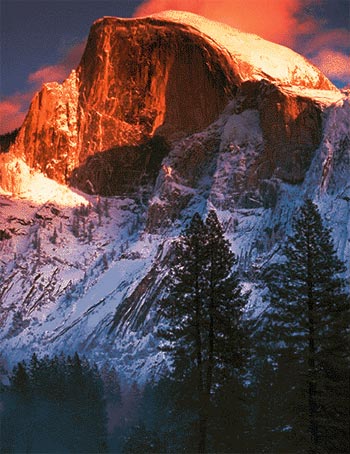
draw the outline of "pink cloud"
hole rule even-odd
[[[66,68],[59,64],[55,65],[43,67],[33,73],[29,74],[28,79],[29,83],[34,83],[40,85],[47,82],[54,82],[52,81],[62,82],[68,75]]]
[[[313,62],[327,77],[341,81],[345,83],[349,83],[350,79],[350,57],[344,53],[332,50],[333,49],[322,49],[312,60]]]
[[[223,22],[243,31],[257,34],[268,40],[291,46],[295,44],[296,39],[300,34],[311,33],[318,27],[313,18],[301,19],[300,13],[309,0],[280,0],[276,1],[266,0],[194,0],[190,1],[186,0],[146,0],[135,12],[136,17],[171,9],[189,11],[217,21]]]
[[[7,100],[0,102],[0,135],[13,130],[20,126],[24,120],[25,114],[24,112],[21,112],[20,105],[8,99]]]
[[[23,93],[16,93],[5,98],[0,103],[0,135],[11,131],[21,126],[27,112],[29,104],[35,92],[39,90],[43,83],[55,81],[60,83],[70,74],[71,70],[77,66],[79,62],[85,46],[85,41],[71,47],[61,61],[55,65],[45,66],[40,68],[36,71],[28,75],[28,81],[32,86],[32,88]]]
[[[20,93],[18,92],[12,95],[5,97],[0,103],[0,134],[5,134],[3,133],[9,132],[21,126],[26,114],[30,102],[34,94],[35,90],[30,90],[24,93]]]
[[[75,68],[78,64],[82,55],[86,43],[85,41],[78,44],[69,49],[62,61],[55,65],[45,66],[40,68],[36,71],[29,74],[28,79],[29,83],[34,83],[40,85],[44,83],[51,82],[55,81],[60,83],[67,78],[73,68]]]

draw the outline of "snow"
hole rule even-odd
[[[346,93],[339,90],[324,90],[314,89],[303,87],[299,87],[289,86],[282,89],[286,94],[297,95],[315,100],[322,108],[327,107],[333,104],[336,105],[341,105],[345,101],[347,96]]]
[[[93,328],[107,315],[114,312],[118,304],[130,288],[132,282],[136,280],[141,270],[145,270],[147,264],[147,260],[122,260],[112,265],[111,269],[109,269],[104,273],[102,273],[100,279],[85,293],[83,297],[78,300],[69,307],[61,324],[67,331],[67,326],[74,326],[85,315],[93,308],[88,318],[87,327]],[[49,332],[57,324],[58,320],[55,320],[55,322],[50,324],[46,323],[45,327]],[[109,304],[104,304],[112,295],[113,297]],[[102,305],[98,311],[94,307],[98,305]],[[60,335],[58,332],[55,337]]]
[[[239,115],[234,114],[229,117],[225,125],[220,146],[220,152],[228,149],[233,152],[249,143],[253,144],[255,146],[262,143],[262,135],[260,127],[259,114],[257,110],[247,109]]]
[[[310,63],[305,58],[288,48],[265,40],[256,35],[242,32],[225,24],[213,21],[192,13],[173,10],[155,14],[151,17],[188,25],[197,30],[202,36],[213,44],[228,52],[230,58],[233,64],[237,63],[243,80],[258,80],[271,78],[283,84],[299,86],[301,87],[306,86],[316,87],[320,79],[321,74],[319,70]],[[248,71],[244,66],[239,64],[244,62],[251,66]],[[329,82],[329,88],[337,92],[339,91]]]
[[[12,176],[13,181],[12,185],[8,183],[8,190],[5,190],[0,187],[0,194],[7,195],[11,195],[17,198],[24,199],[37,204],[44,204],[51,201],[55,203],[59,206],[67,206],[71,207],[88,204],[87,196],[58,183],[46,177],[40,172],[30,169],[26,163],[21,158],[15,158],[7,164],[7,171],[8,175]]]

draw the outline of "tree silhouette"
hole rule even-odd
[[[207,451],[208,432],[212,417],[213,407],[218,390],[229,382],[242,365],[244,356],[244,331],[242,325],[242,311],[247,299],[242,292],[238,277],[232,270],[236,262],[235,256],[230,250],[229,242],[225,239],[222,227],[213,210],[208,215],[205,225],[198,214],[194,215],[189,226],[184,232],[176,246],[174,264],[169,276],[168,297],[162,301],[160,313],[168,322],[167,327],[159,332],[164,341],[162,348],[170,353],[174,368],[173,377],[193,389],[194,408],[197,413],[198,440],[197,447],[199,452]]]
[[[270,268],[266,278],[270,293],[271,308],[269,318],[270,338],[278,361],[288,362],[284,376],[287,380],[293,371],[297,377],[288,394],[284,395],[286,408],[293,409],[290,419],[285,422],[294,440],[298,441],[297,449],[305,449],[311,452],[349,452],[349,295],[346,289],[346,281],[340,276],[344,271],[344,265],[336,256],[329,229],[324,227],[318,209],[310,200],[307,199],[294,223],[294,234],[288,238],[284,251],[285,261]]]

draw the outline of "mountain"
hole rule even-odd
[[[339,257],[350,263],[350,104],[348,92],[339,90],[316,68],[299,55],[289,49],[190,13],[169,11],[138,19],[101,18],[93,24],[81,62],[63,84],[47,83],[35,96],[14,144],[0,156],[0,203],[1,333],[0,350],[11,364],[33,352],[82,352],[99,363],[112,362],[126,374],[141,380],[159,372],[166,363],[162,353],[158,353],[155,332],[160,321],[155,307],[164,290],[163,282],[171,263],[173,242],[196,210],[203,215],[212,207],[216,210],[237,256],[245,287],[252,290],[250,304],[256,317],[263,309],[261,297],[265,290],[259,279],[260,271],[272,261],[278,261],[281,245],[291,230],[291,218],[306,195],[317,203],[326,223],[331,227]]]

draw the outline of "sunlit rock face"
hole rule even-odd
[[[9,151],[24,159],[30,168],[41,170],[48,176],[60,182],[65,182],[69,174],[78,163],[77,142],[78,133],[77,124],[78,88],[76,71],[72,71],[71,75],[62,84],[54,83],[45,84],[40,92],[34,96],[28,113],[18,135],[15,145]]]
[[[84,146],[80,153],[80,161],[97,150],[107,149],[115,145],[135,145],[156,133],[167,136],[186,134],[202,129],[210,124],[222,110],[235,89],[230,80],[231,72],[221,55],[201,37],[178,24],[171,24],[151,19],[126,21],[114,18],[105,18],[95,23],[91,30],[87,46],[78,71],[80,81],[78,122],[79,126],[79,140]]]
[[[63,84],[47,83],[35,96],[11,153],[24,159],[30,168],[35,168],[59,182],[76,184],[82,189],[87,190],[87,181],[94,178],[97,187],[115,187],[108,182],[104,185],[90,174],[94,169],[87,157],[113,149],[108,155],[109,162],[115,158],[120,173],[131,164],[122,157],[118,157],[118,147],[141,145],[154,136],[161,136],[170,141],[201,131],[218,118],[230,99],[240,101],[240,110],[251,108],[258,109],[264,141],[264,151],[259,157],[250,176],[252,183],[275,176],[290,182],[302,181],[313,152],[318,146],[321,135],[321,121],[320,110],[310,97],[286,94],[282,88],[287,85],[327,90],[335,88],[318,70],[292,51],[259,38],[188,13],[171,12],[139,19],[102,18],[93,24],[80,65]],[[137,174],[146,170],[142,159],[132,159]]]

